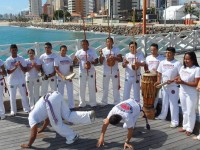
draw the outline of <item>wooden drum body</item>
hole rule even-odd
[[[154,104],[157,93],[157,90],[155,86],[154,85],[154,84],[157,80],[157,75],[154,73],[144,73],[142,77],[141,87],[143,99],[143,109],[145,112],[147,116],[147,118],[152,119],[156,118],[155,117],[155,115]]]

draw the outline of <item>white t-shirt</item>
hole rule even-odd
[[[55,53],[50,53],[52,54],[48,55],[45,53],[41,55],[40,58],[40,59],[44,73],[47,75],[48,75],[54,72],[54,61],[57,56]]]
[[[61,56],[59,56],[55,58],[54,66],[55,66],[59,67],[59,71],[65,76],[69,74],[70,72],[70,66],[72,66],[73,65],[72,60],[71,58],[67,56],[63,57]],[[59,79],[61,79],[59,75],[58,78]]]
[[[19,65],[16,70],[13,73],[9,74],[8,75],[8,85],[14,85],[21,84],[25,83],[25,74],[21,69]],[[24,58],[22,56],[18,56],[15,58],[14,58],[11,56],[7,58],[5,64],[6,64],[6,68],[7,70],[11,70],[15,68],[15,63],[20,61],[21,65],[24,67],[28,66],[27,65]]]
[[[179,75],[179,73],[181,66],[182,66],[180,62],[175,59],[171,61],[167,61],[167,59],[166,59],[162,61],[161,61],[157,69],[158,72],[162,74],[162,82],[166,82],[166,81],[175,79],[175,77]],[[168,85],[169,86],[176,86],[178,85],[174,82]]]
[[[144,54],[141,52],[137,52],[136,54],[136,58],[135,57],[135,55],[131,53],[127,53],[124,57],[124,59],[125,59],[130,63],[128,64],[127,65],[126,70],[125,72],[126,76],[132,76],[132,77],[136,75],[135,72],[136,71],[132,69],[132,64],[135,64],[135,60],[136,59],[136,61],[142,63],[145,61]],[[137,75],[140,75],[141,69],[141,67],[139,67],[137,71]]]
[[[26,77],[30,77],[37,78],[38,76],[39,71],[37,71],[35,67],[33,68],[28,72],[26,72]],[[27,66],[28,67],[32,67],[32,62],[34,61],[37,65],[41,65],[41,63],[39,59],[38,58],[34,58],[34,60],[30,60],[30,58],[26,59],[25,59]]]
[[[189,67],[184,68],[184,66],[182,66],[179,72],[181,80],[182,80],[186,82],[194,82],[195,80],[195,78],[200,78],[200,68],[196,66],[193,66],[189,68]],[[184,84],[180,84],[180,90],[183,92],[192,93],[196,94],[194,93],[197,93],[196,87],[194,87],[188,86]]]
[[[109,67],[107,64],[107,58],[108,60],[109,56],[112,56],[117,57],[117,55],[121,54],[120,49],[117,47],[113,47],[110,51],[106,46],[103,50],[102,48],[103,57],[105,58],[103,64],[103,69],[104,73],[111,73],[111,69],[112,69],[112,73],[118,73],[119,69],[118,71],[118,61],[115,61],[115,65],[113,67]]]
[[[4,63],[0,58],[0,72],[2,72],[2,71],[1,67],[5,64]],[[4,78],[2,77],[4,76],[0,75],[0,79]]]
[[[81,50],[77,51],[75,55],[78,59],[80,64],[79,65],[79,69],[80,73],[87,73],[87,71],[85,68],[84,67],[84,66],[86,62],[86,50],[85,52],[82,48]],[[95,51],[96,50],[90,49],[88,50],[87,51],[87,61],[91,61],[89,62],[93,61],[99,57],[97,55]],[[94,66],[95,65],[91,64],[91,68],[88,70],[88,72],[92,72],[93,73],[95,71]]]
[[[31,128],[35,125],[45,120],[48,116],[46,108],[46,102],[44,101],[44,97],[41,97],[37,102],[34,107],[29,114],[28,121],[29,119],[29,124]]]
[[[159,64],[161,61],[165,59],[165,57],[161,55],[159,55],[156,57],[152,56],[154,55],[150,55],[146,57],[146,64],[148,65],[148,69],[151,73],[152,71],[156,72]]]
[[[126,128],[130,128],[134,127],[137,120],[140,114],[141,107],[140,106],[134,99],[129,99],[127,100],[126,100],[118,104],[112,108],[112,109],[109,113],[107,117],[109,119],[112,115],[117,114],[121,116],[122,116],[122,120],[124,123],[123,127]]]

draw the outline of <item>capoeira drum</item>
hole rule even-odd
[[[141,86],[142,93],[143,99],[143,109],[145,112],[147,116],[147,118],[152,119],[156,118],[155,117],[155,115],[154,104],[157,93],[157,90],[155,86],[154,85],[154,84],[157,80],[157,75],[154,73],[144,73],[142,77]]]

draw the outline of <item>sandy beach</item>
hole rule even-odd
[[[7,26],[11,23],[8,22],[4,22],[0,21],[0,26]]]

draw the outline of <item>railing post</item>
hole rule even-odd
[[[194,30],[192,31],[194,36],[193,37],[193,50],[196,51],[197,45],[197,32],[198,31]]]
[[[76,50],[77,52],[80,48],[80,40],[78,39],[76,39],[77,44],[76,45]]]
[[[174,40],[175,40],[174,37],[174,32],[170,32],[169,35],[170,33],[170,45],[171,47],[175,47]]]
[[[141,41],[141,49],[145,56],[146,58],[147,54],[147,37],[148,36],[144,35],[140,38],[142,38]]]
[[[37,57],[38,55],[38,58],[41,54],[40,47],[39,48],[39,43],[37,42],[35,42],[35,52]]]

